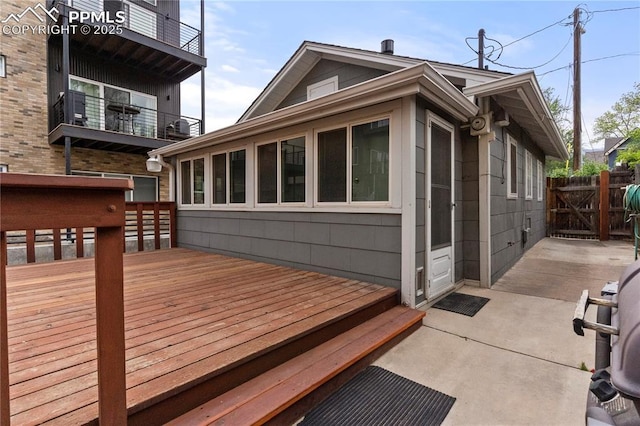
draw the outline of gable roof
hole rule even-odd
[[[327,95],[273,111],[197,137],[177,142],[149,152],[150,158],[157,155],[168,156],[188,152],[243,138],[249,137],[312,120],[388,101],[415,94],[420,94],[428,97],[439,107],[459,120],[464,121],[477,114],[479,108],[431,66],[423,62],[340,90]]]
[[[618,149],[624,144],[629,141],[630,137],[616,137],[614,138],[606,138],[605,141],[605,156],[607,156],[611,154],[614,150]]]
[[[503,77],[510,74],[496,71],[484,70],[476,68],[384,53],[373,51],[307,41],[304,41],[293,55],[268,84],[240,118],[238,123],[272,111],[279,105],[290,92],[302,79],[321,59],[332,60],[392,72],[426,62],[439,73],[453,77],[465,78],[470,85],[481,83]]]
[[[468,87],[463,90],[464,94],[479,97],[492,96],[515,120],[529,135],[545,154],[562,159],[568,159],[569,155],[556,124],[549,109],[546,101],[538,84],[533,71],[502,78],[498,80],[477,85],[472,87]]]

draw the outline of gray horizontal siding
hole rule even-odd
[[[401,216],[389,214],[256,212],[192,211],[180,210],[177,216],[178,246],[283,265],[381,284],[399,289],[401,277]]]

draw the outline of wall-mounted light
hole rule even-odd
[[[150,157],[150,158],[146,160],[146,165],[147,171],[151,172],[158,173],[162,171],[163,165],[161,161],[158,157]]]

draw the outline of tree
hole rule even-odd
[[[571,123],[567,116],[569,107],[562,104],[560,98],[554,94],[554,88],[548,87],[543,90],[543,95],[546,101],[552,116],[557,126],[563,141],[571,158],[573,151],[573,131]],[[550,177],[566,177],[570,174],[567,162],[558,160],[546,160],[546,175]]]
[[[635,165],[640,164],[640,128],[636,128],[630,132],[628,136],[630,140],[627,144],[625,149],[619,151],[615,161],[622,163],[626,163],[630,167],[635,167]]]
[[[612,106],[611,110],[606,112],[595,120],[594,129],[594,134],[598,139],[610,137],[628,137],[633,130],[640,128],[640,83],[636,82],[632,91],[623,94],[619,100]]]

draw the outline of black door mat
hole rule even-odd
[[[459,293],[451,293],[432,306],[432,307],[444,310],[469,316],[473,317],[490,299],[488,298]]]
[[[370,366],[357,375],[306,415],[299,425],[308,426],[335,426],[418,425],[441,425],[456,399],[440,392],[397,375],[380,367]]]

